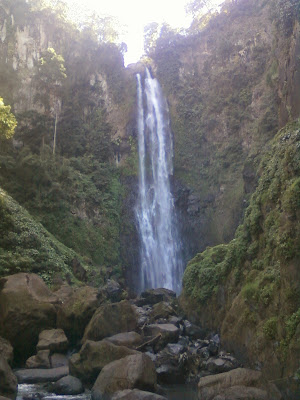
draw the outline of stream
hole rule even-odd
[[[91,400],[91,394],[89,390],[87,390],[83,393],[79,395],[58,395],[50,391],[50,383],[44,384],[18,384],[18,392],[16,400],[79,400]],[[165,389],[167,399],[172,400],[197,400],[197,394],[195,386],[185,385],[171,385],[167,386],[163,386],[164,391]]]

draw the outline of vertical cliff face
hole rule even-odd
[[[177,195],[183,219],[189,223],[183,225],[185,233],[189,238],[190,254],[203,249],[208,245],[227,242],[232,238],[257,183],[257,169],[262,154],[277,131],[278,126],[283,126],[289,117],[295,118],[299,112],[299,23],[294,19],[289,22],[293,29],[286,34],[281,29],[274,13],[276,1],[261,1],[243,0],[234,5],[224,7],[219,15],[212,18],[206,27],[200,31],[195,30],[185,37],[171,33],[159,39],[153,56],[158,76],[168,94],[175,145],[175,174]]]
[[[6,104],[10,104],[19,122],[13,143],[1,143],[1,166],[0,185],[43,224],[46,228],[62,242],[79,253],[92,268],[107,267],[121,275],[123,237],[133,224],[124,208],[126,193],[123,183],[137,178],[136,149],[133,137],[135,128],[135,71],[124,68],[122,55],[117,45],[98,41],[92,32],[81,32],[54,11],[46,8],[37,10],[32,8],[32,3],[24,1],[1,2],[0,11],[0,92]],[[56,156],[52,156],[53,150],[55,120],[57,127]],[[18,261],[15,267],[21,269],[25,267]],[[121,223],[126,220],[129,225]]]
[[[299,132],[300,98],[299,17],[295,2],[241,0],[235,5],[229,6],[209,22],[202,31],[185,37],[170,32],[159,40],[153,55],[157,74],[168,96],[175,142],[175,163],[174,186],[186,236],[190,241],[188,250],[193,254],[206,248],[189,262],[184,277],[182,304],[186,312],[206,328],[220,332],[224,346],[238,354],[245,362],[262,369],[268,379],[279,379],[287,387],[292,386],[290,378],[299,374],[299,226]],[[293,12],[284,13],[280,7],[291,3]]]

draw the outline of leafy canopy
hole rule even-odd
[[[17,126],[17,122],[14,115],[10,112],[11,108],[10,106],[5,106],[3,99],[0,96],[0,138],[4,138],[3,137],[7,139],[11,138],[14,134],[16,126]]]

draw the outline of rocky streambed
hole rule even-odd
[[[101,290],[85,286],[76,289],[63,285],[55,292],[50,292],[41,279],[33,274],[18,274],[0,279],[0,332],[3,337],[0,341],[0,395],[12,399],[36,400],[45,399],[82,400],[86,399],[99,400],[140,400],[186,399],[219,400],[249,399],[254,400],[280,400],[282,396],[274,384],[264,381],[261,372],[244,368],[235,357],[222,349],[221,339],[217,333],[210,333],[185,318],[180,309],[175,293],[166,289],[147,290],[138,298],[124,299],[124,293],[117,282],[111,281]],[[16,364],[21,364],[24,368],[15,368]]]

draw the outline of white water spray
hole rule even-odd
[[[177,227],[173,199],[170,188],[170,177],[173,172],[172,160],[173,152],[172,134],[170,127],[168,107],[160,86],[157,80],[151,77],[150,72],[146,69],[146,76],[143,84],[140,74],[137,77],[138,128],[139,170],[139,196],[136,211],[141,242],[141,248],[140,252],[141,266],[140,289],[164,287],[179,292],[181,288],[181,280],[183,272],[183,265],[181,255],[181,247]]]

